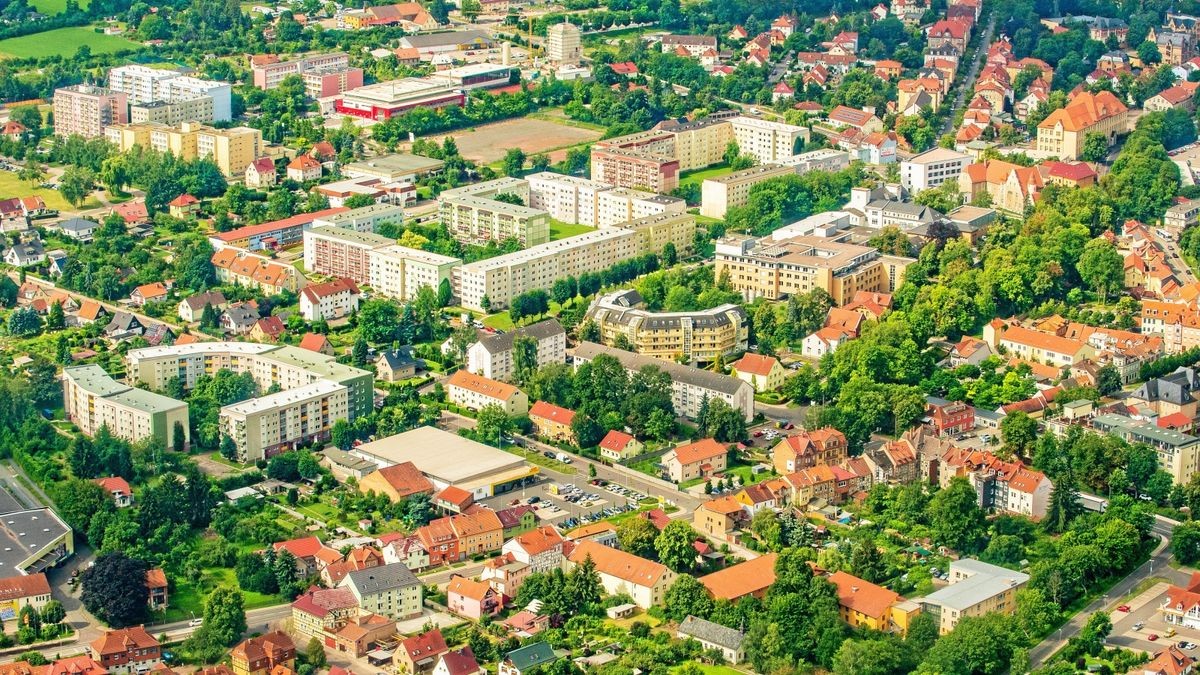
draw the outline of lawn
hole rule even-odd
[[[699,185],[706,179],[715,178],[727,175],[733,172],[729,165],[721,164],[712,167],[691,171],[681,173],[679,182],[681,187],[691,184]]]
[[[47,208],[61,211],[74,209],[57,190],[46,189],[34,186],[27,182],[19,180],[15,172],[0,171],[0,198],[23,197],[33,195],[39,196],[45,201]],[[94,198],[89,198],[79,207],[83,209],[96,208],[101,204]]]
[[[745,671],[741,671],[731,667],[723,665],[716,665],[700,663],[690,664],[695,665],[706,675],[745,675]],[[683,666],[670,669],[672,673],[679,671]]]
[[[574,224],[570,224],[551,219],[550,230],[550,240],[554,241],[580,235],[594,230],[594,228],[584,225]]]
[[[34,9],[43,14],[52,15],[61,13],[65,11],[67,0],[30,0],[29,5]],[[78,0],[79,9],[87,9],[89,5],[89,0]]]
[[[237,588],[238,584],[234,571],[226,568],[209,568],[204,571],[202,580],[196,585],[182,579],[178,579],[174,590],[170,593],[170,605],[162,617],[162,622],[172,622],[202,616],[205,601],[211,592],[220,586]],[[282,597],[242,590],[246,610],[249,610],[283,603]]]
[[[73,56],[80,46],[88,45],[93,55],[108,54],[139,48],[139,44],[118,36],[111,36],[95,32],[90,26],[62,28],[8,39],[0,40],[0,56],[15,58],[42,58],[52,56]],[[61,0],[44,0],[56,4]]]

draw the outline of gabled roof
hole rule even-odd
[[[437,656],[449,651],[443,635],[436,628],[427,632],[407,638],[401,642],[400,647],[414,663],[428,658]]]
[[[607,449],[614,452],[622,452],[629,443],[636,440],[634,436],[617,430],[610,430],[599,445],[600,448]]]
[[[572,563],[580,564],[590,556],[598,573],[619,579],[635,586],[650,587],[656,585],[669,570],[663,565],[623,551],[618,550],[590,540],[577,543],[569,558]]]
[[[1061,124],[1064,129],[1070,131],[1079,131],[1089,128],[1103,119],[1127,112],[1128,108],[1109,91],[1102,91],[1095,94],[1085,91],[1075,96],[1064,108],[1055,111],[1039,124],[1038,129],[1051,129]]]
[[[730,566],[716,572],[701,577],[697,580],[703,585],[714,599],[736,600],[744,596],[761,592],[774,583],[777,554],[773,552],[750,560]]]
[[[763,376],[769,375],[772,369],[779,365],[779,361],[775,357],[758,354],[751,352],[747,352],[742,358],[732,364],[732,366],[737,372]]]
[[[93,641],[90,646],[94,653],[104,656],[118,654],[124,654],[131,650],[139,650],[157,648],[160,643],[146,631],[144,627],[140,625],[123,629],[108,631]]]
[[[889,607],[901,597],[897,593],[844,572],[839,571],[829,575],[828,580],[836,586],[840,605],[858,613],[877,619],[882,620]]]
[[[14,600],[39,596],[51,596],[51,589],[46,576],[42,572],[29,575],[19,575],[0,579],[0,601],[7,602]]]
[[[489,397],[506,401],[513,397],[519,391],[515,386],[478,375],[470,373],[465,370],[458,370],[447,381],[447,385],[462,388]]]
[[[687,465],[712,459],[728,453],[726,445],[720,443],[713,438],[707,438],[695,442],[679,446],[668,452],[667,456],[672,456],[683,465]]]
[[[257,173],[264,174],[275,174],[275,165],[273,160],[269,157],[261,157],[252,161],[250,165]]]
[[[571,425],[575,417],[575,412],[571,410],[542,401],[537,401],[531,407],[528,414],[531,418],[539,418],[567,425]]]
[[[456,594],[477,601],[481,601],[489,595],[495,595],[495,592],[488,583],[473,580],[462,576],[454,575],[447,586],[447,595]]]
[[[318,537],[312,536],[303,538],[294,539],[281,542],[275,542],[272,546],[277,553],[282,550],[287,550],[295,557],[299,559],[314,557],[324,546]]]
[[[553,526],[543,526],[528,532],[521,534],[513,538],[512,542],[527,554],[533,556],[561,546],[564,539]]]
[[[330,345],[328,338],[324,335],[316,333],[306,333],[302,338],[298,344],[299,348],[315,352],[323,353]]]
[[[427,494],[433,492],[433,485],[417,468],[412,462],[408,461],[380,469],[375,472],[384,480],[403,498],[414,494],[423,493]]]
[[[308,285],[300,292],[312,303],[319,303],[322,299],[341,294],[348,293],[352,295],[358,295],[360,292],[357,286],[353,280],[346,278],[338,278],[331,281],[322,283]]]
[[[680,637],[690,637],[706,643],[715,644],[724,648],[736,651],[741,649],[745,636],[741,631],[693,616],[689,614],[678,628],[677,632]]]

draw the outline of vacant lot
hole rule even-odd
[[[521,118],[494,123],[431,138],[440,143],[448,136],[453,137],[463,157],[484,165],[500,161],[509,148],[520,148],[529,156],[540,153],[549,153],[552,161],[560,161],[569,147],[594,141],[601,137],[601,132],[537,119]]]
[[[14,197],[22,197],[34,195],[39,196],[45,201],[47,208],[64,211],[73,209],[57,190],[44,189],[18,179],[16,173],[7,171],[0,171],[0,199],[6,199]],[[90,197],[79,207],[83,209],[96,208],[102,205],[95,198]]]
[[[87,45],[94,54],[106,54],[136,48],[138,44],[119,36],[111,36],[96,32],[90,27],[68,27],[19,37],[0,40],[0,58],[41,58],[51,56],[69,56],[75,54],[80,46]]]

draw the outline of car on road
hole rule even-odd
[[[188,624],[189,627],[200,627],[203,623],[203,618],[195,618],[190,620]]]
[[[553,459],[554,459],[555,455],[556,454],[552,451],[545,451],[542,453],[546,458]]]
[[[1158,634],[1152,633],[1147,636],[1147,640],[1152,641],[1157,641],[1159,638]]]
[[[1116,611],[1123,612],[1127,613],[1131,611],[1129,605],[1121,605],[1116,608]]]
[[[1140,621],[1134,624],[1132,628],[1136,631],[1140,630],[1144,627],[1144,623]]]

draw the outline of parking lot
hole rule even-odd
[[[1172,644],[1191,655],[1197,656],[1200,643],[1200,630],[1168,624],[1158,610],[1165,598],[1169,584],[1164,581],[1154,585],[1113,609],[1111,616],[1113,628],[1106,643],[1111,646],[1138,650],[1154,654]]]
[[[558,525],[566,528],[570,528],[602,520],[637,509],[640,501],[647,498],[645,494],[633,489],[602,479],[593,479],[590,483],[579,486],[572,483],[553,483],[546,486],[547,499],[543,502],[548,508],[565,509],[564,514],[570,515]]]

